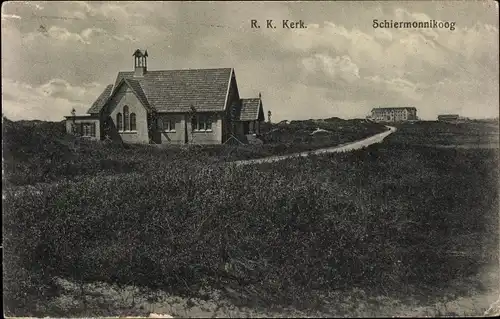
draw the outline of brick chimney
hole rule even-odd
[[[147,59],[148,55],[147,50],[143,53],[140,49],[138,49],[133,53],[134,59],[134,77],[142,77],[147,71]]]

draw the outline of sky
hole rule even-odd
[[[84,114],[106,85],[113,83],[119,71],[133,70],[133,53],[136,49],[149,50],[148,70],[234,67],[241,97],[257,97],[261,91],[265,113],[272,111],[272,121],[335,117],[348,118],[365,118],[373,107],[416,107],[420,119],[433,120],[439,114],[453,113],[472,118],[499,117],[499,65],[498,2],[492,1],[441,1],[257,2],[97,2],[17,1],[3,2],[1,14],[2,58],[2,112],[9,120],[34,119],[59,121],[74,108],[78,114]],[[433,20],[455,24],[453,28],[375,28],[373,19],[404,22]],[[281,27],[284,19],[292,21],[302,20],[306,29],[288,29]],[[260,29],[250,27],[252,18],[259,21]],[[272,19],[277,28],[266,28],[267,19]]]

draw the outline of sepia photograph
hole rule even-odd
[[[499,1],[5,1],[1,5],[3,317],[42,318],[258,318],[489,317],[500,316],[500,190]]]

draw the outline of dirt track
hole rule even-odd
[[[343,152],[360,149],[374,144],[382,142],[384,138],[396,131],[396,128],[391,126],[386,126],[389,130],[372,136],[364,139],[349,143],[332,147],[319,149],[317,150],[298,153],[290,154],[279,156],[274,156],[263,158],[248,160],[243,160],[231,162],[237,165],[244,165],[253,164],[268,163],[282,160],[294,157],[302,156],[303,157],[313,154],[333,153],[338,152]]]

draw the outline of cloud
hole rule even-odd
[[[87,18],[88,17],[86,12],[77,10],[66,10],[62,11],[64,17],[71,19],[78,19],[83,20]]]
[[[14,19],[22,19],[21,16],[20,16],[13,14],[3,14],[2,12],[1,16],[1,20]]]
[[[331,57],[325,54],[316,54],[312,56],[302,60],[303,65],[307,71],[312,72],[322,72],[327,75],[333,80],[338,79],[343,80],[351,84],[361,77],[359,75],[359,70],[358,66],[351,61],[350,57],[345,55],[341,57]]]
[[[43,6],[39,4],[34,1],[23,1],[22,3],[35,8],[38,10],[43,10],[44,8]]]
[[[491,52],[498,52],[498,10],[491,4],[411,2],[358,3],[326,2],[261,3],[166,2],[79,2],[44,3],[42,10],[12,1],[3,14],[17,15],[23,19],[2,18],[2,52],[11,53],[2,58],[2,76],[11,81],[30,85],[37,98],[54,102],[54,110],[72,103],[81,103],[87,107],[100,92],[84,83],[112,83],[118,71],[132,70],[131,53],[138,48],[147,49],[150,54],[147,66],[151,69],[203,68],[212,67],[235,67],[241,95],[251,97],[262,91],[265,107],[273,110],[273,120],[330,116],[365,116],[374,105],[414,105],[424,117],[435,118],[437,114],[459,109],[461,113],[490,114],[498,113],[498,57]],[[425,21],[431,19],[456,22],[455,29],[375,29],[372,22],[374,18],[381,20]],[[281,19],[305,20],[308,29],[280,30],[250,29],[250,19],[257,19],[265,26],[265,19],[273,19],[278,25]],[[69,19],[31,19],[32,14],[43,16],[64,17]],[[42,22],[48,32],[36,31]],[[47,112],[52,115],[52,105],[46,104]],[[456,12],[467,12],[466,17]]]
[[[80,32],[71,32],[65,28],[56,26],[52,26],[48,29],[40,29],[36,32],[32,32],[25,36],[25,41],[30,42],[39,39],[49,38],[64,42],[77,42],[81,44],[88,45],[92,44],[93,42],[110,44],[110,41],[120,41],[137,42],[136,38],[128,34],[120,35],[111,35],[105,29],[93,27],[84,29]]]
[[[376,29],[374,32],[374,36],[376,39],[383,40],[392,41],[393,39],[392,33],[386,29]]]
[[[104,3],[95,11],[97,11],[102,15],[107,18],[115,20],[119,18],[128,18],[131,16],[126,9],[126,8],[117,4],[109,3]]]
[[[81,34],[76,33],[68,31],[66,28],[56,27],[58,26],[52,26],[47,31],[49,36],[55,39],[63,41],[71,41],[80,42],[84,44],[88,44],[91,43],[87,41],[83,38]]]
[[[118,41],[123,41],[138,42],[138,40],[132,36],[127,34],[120,36],[116,35],[112,36],[112,38]]]
[[[43,10],[44,8],[44,7],[35,1],[13,1],[9,2],[5,2],[3,5],[3,6],[7,6],[7,8],[11,7],[11,5],[13,6],[20,5],[26,7],[32,8],[37,10],[38,11]]]
[[[93,35],[99,36],[100,35],[105,35],[107,34],[105,30],[101,28],[87,28],[82,31],[81,34],[82,37],[88,39]]]
[[[97,83],[86,84],[82,86],[74,86],[62,79],[53,79],[48,82],[36,88],[36,92],[41,95],[50,97],[55,98],[61,98],[73,102],[83,103],[88,102],[92,99],[95,99],[100,92],[101,87]]]
[[[118,24],[125,24],[145,22],[145,19],[151,18],[151,15],[158,14],[158,7],[163,9],[166,7],[161,3],[150,2],[147,6],[139,2],[93,2],[79,1],[74,3],[79,7],[78,11],[86,15],[99,19],[106,19],[106,21],[112,21]]]
[[[7,79],[2,79],[2,97],[3,113],[11,120],[26,119],[62,120],[64,116],[69,114],[73,106],[78,113],[85,113],[95,99],[105,86],[95,83],[91,83],[80,86],[74,86],[62,79],[54,79],[42,85],[35,87],[28,84]]]
[[[400,94],[407,99],[414,100],[413,102],[420,100],[423,96],[417,92],[417,85],[405,79],[401,78],[384,79],[379,76],[375,76],[373,77],[369,77],[366,79],[373,82],[377,85],[379,85],[379,90],[392,91]]]
[[[121,35],[113,35],[101,28],[97,28],[93,27],[92,28],[88,28],[83,30],[80,34],[86,41],[100,40],[105,41],[110,41],[114,40],[118,41],[122,41],[137,42],[137,39],[132,36],[127,34]]]
[[[78,2],[74,2],[74,5],[79,7],[85,11],[85,12],[89,13],[93,11],[92,7],[88,1],[76,1]]]
[[[71,44],[72,43],[78,43],[86,45],[91,44],[85,38],[82,34],[75,32],[70,32],[67,28],[56,26],[51,26],[47,29],[42,23],[36,31],[30,32],[23,36],[23,42],[28,45],[31,45],[31,42],[36,41],[42,41],[46,43],[48,42],[54,45],[65,45],[65,43]],[[57,40],[55,41],[47,41],[47,39]]]
[[[340,117],[351,117],[353,113],[359,115],[364,116],[364,111],[359,107],[359,103],[353,103],[346,100],[333,98],[328,94],[329,88],[313,87],[300,83],[290,84],[290,90],[294,92],[293,96],[284,91],[270,91],[263,95],[263,104],[266,110],[272,110],[273,121],[277,121],[280,119],[308,119],[337,116]],[[271,102],[276,100],[282,101],[279,106]],[[298,104],[304,106],[300,108],[294,108],[291,106]],[[281,104],[288,107],[279,107]]]

